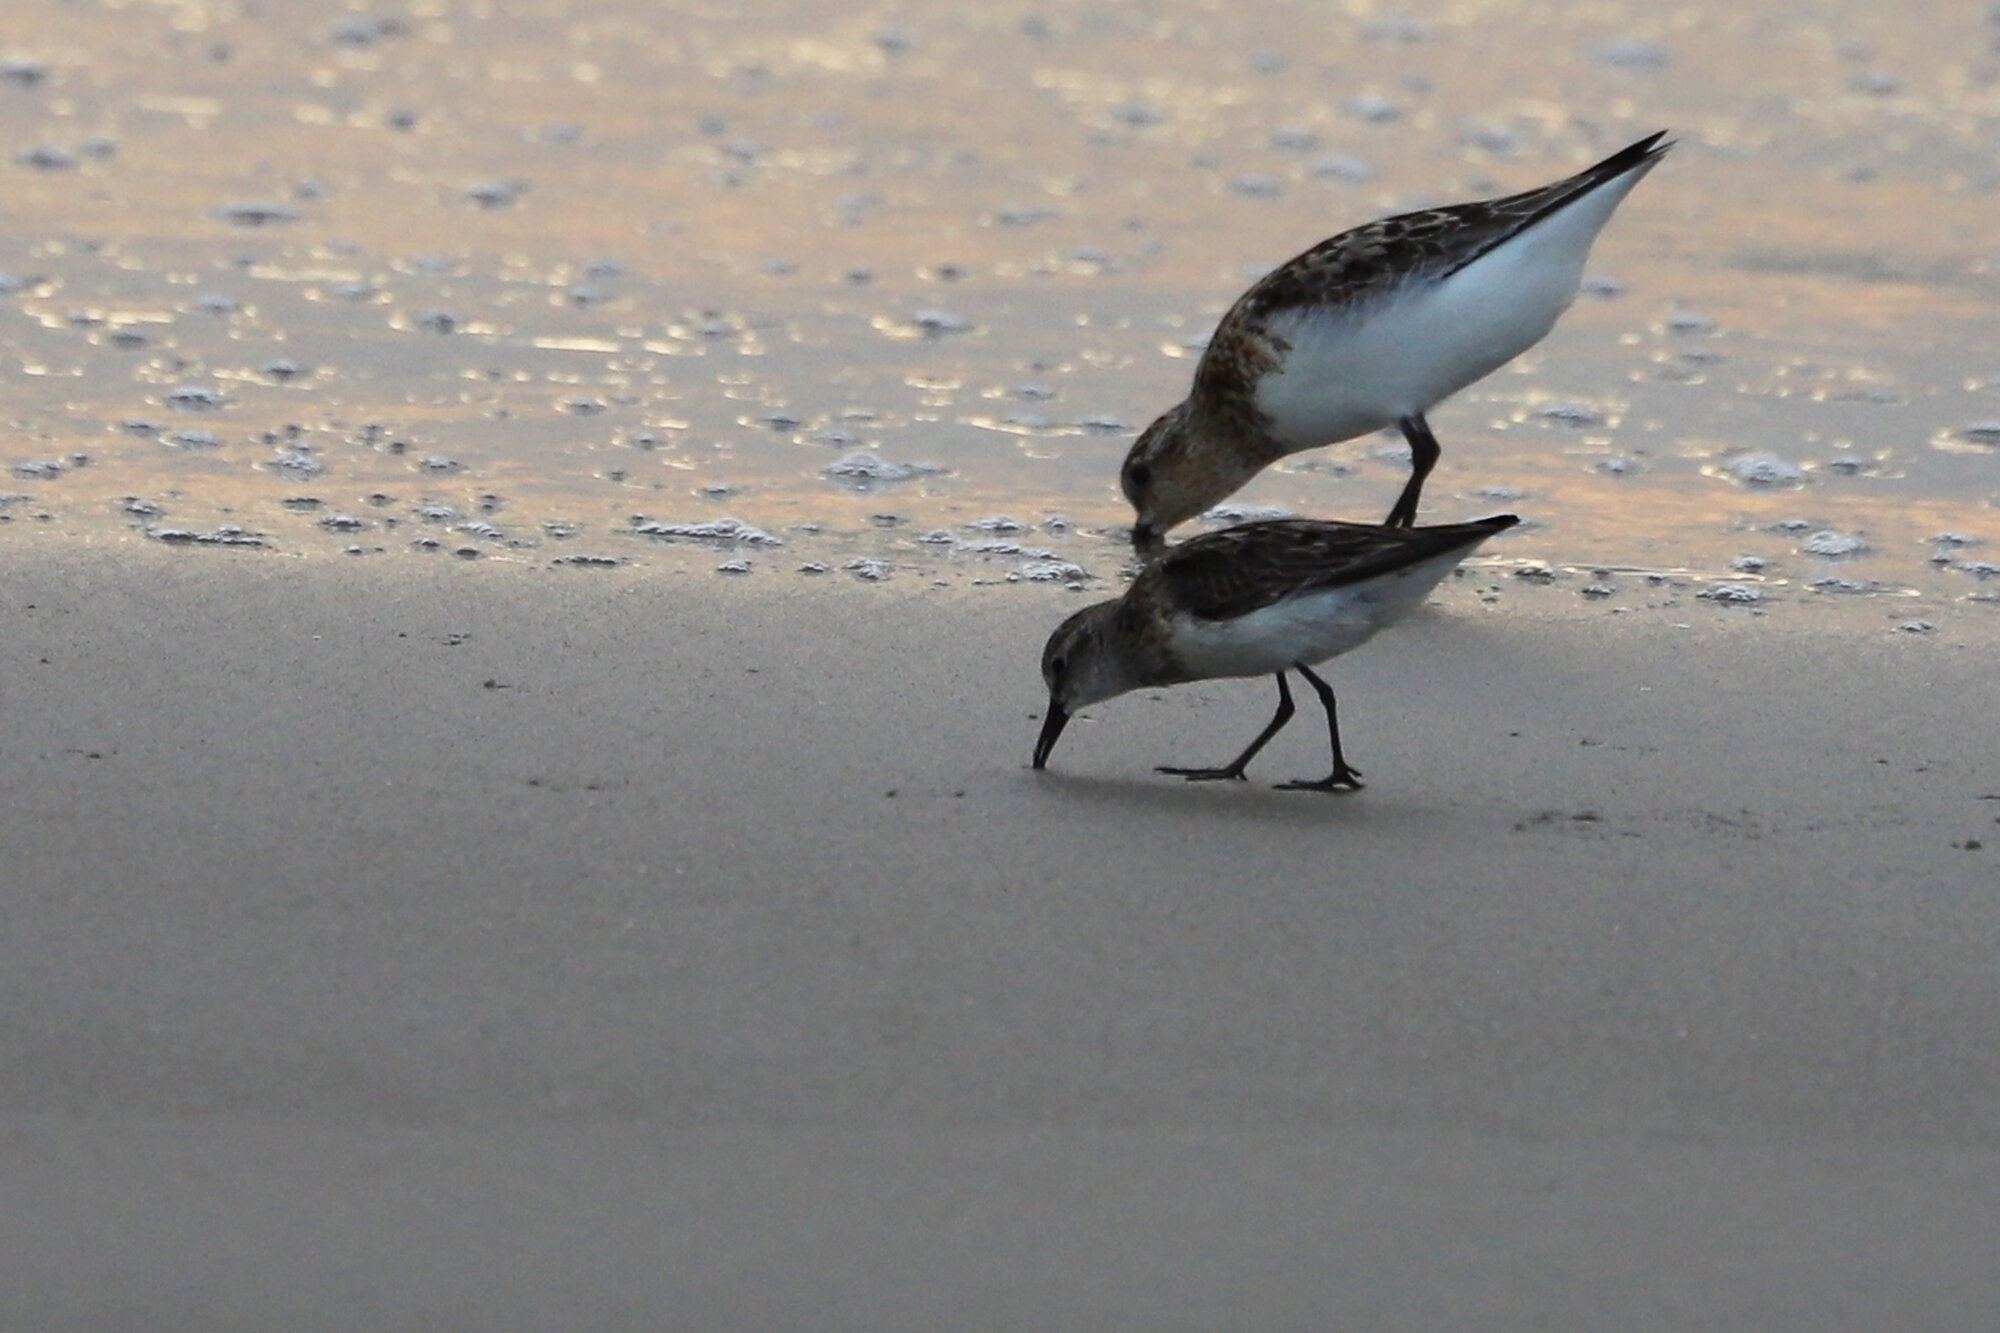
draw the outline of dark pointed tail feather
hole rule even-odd
[[[1406,553],[1406,563],[1414,564],[1462,548],[1469,549],[1502,531],[1518,525],[1521,521],[1517,515],[1502,514],[1460,523],[1427,525],[1406,530],[1412,538],[1426,539],[1413,543]]]
[[[1644,163],[1649,165],[1661,159],[1674,145],[1674,141],[1663,141],[1668,131],[1661,130],[1636,141],[1573,177],[1580,182],[1588,180],[1592,186],[1623,175]]]
[[[1530,215],[1523,225],[1530,225],[1606,184],[1624,177],[1636,171],[1643,173],[1661,160],[1674,145],[1674,141],[1664,141],[1667,131],[1661,130],[1633,143],[1547,189],[1553,198]]]
[[[1495,534],[1519,524],[1521,520],[1511,513],[1460,523],[1424,525],[1399,529],[1404,538],[1401,543],[1384,549],[1373,557],[1353,562],[1340,570],[1331,578],[1315,582],[1320,586],[1339,586],[1359,582],[1395,570],[1417,565],[1455,551],[1467,552]]]
[[[1667,130],[1655,132],[1562,181],[1503,200],[1495,201],[1496,205],[1527,202],[1538,195],[1544,195],[1532,210],[1519,216],[1512,226],[1491,236],[1474,252],[1463,255],[1444,276],[1461,271],[1499,246],[1598,188],[1636,172],[1642,174],[1652,168],[1675,144],[1666,138]]]
[[[1455,547],[1461,547],[1468,553],[1490,537],[1520,524],[1522,520],[1514,514],[1500,514],[1470,521],[1460,524],[1440,525],[1447,529],[1456,529],[1461,534]]]

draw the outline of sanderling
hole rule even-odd
[[[1295,669],[1318,695],[1326,711],[1334,766],[1326,779],[1282,784],[1285,789],[1360,789],[1359,772],[1344,762],[1332,689],[1309,667],[1350,650],[1421,603],[1430,590],[1482,541],[1520,521],[1505,514],[1466,523],[1410,527],[1289,519],[1244,524],[1180,543],[1149,564],[1121,597],[1084,608],[1059,626],[1044,649],[1042,668],[1051,696],[1031,762],[1041,770],[1075,709],[1136,689],[1217,678],[1275,674],[1280,692],[1277,714],[1241,755],[1223,768],[1160,768],[1191,780],[1242,779],[1247,765],[1295,712],[1285,672]]]
[[[1198,365],[1189,396],[1143,431],[1125,459],[1120,485],[1137,512],[1132,540],[1143,552],[1156,548],[1167,530],[1223,499],[1278,457],[1397,425],[1413,450],[1413,474],[1385,521],[1399,527],[1414,523],[1422,487],[1440,452],[1423,413],[1452,393],[1482,378],[1543,338],[1575,297],[1592,242],[1624,197],[1670,148],[1661,131],[1573,176],[1525,193],[1404,214],[1362,225],[1318,244],[1256,282],[1224,315]]]

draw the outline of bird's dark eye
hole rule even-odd
[[[1128,479],[1134,486],[1143,487],[1149,485],[1152,478],[1152,471],[1149,465],[1144,463],[1134,463],[1127,468],[1126,473]]]
[[[1050,660],[1049,667],[1052,673],[1060,675],[1066,671],[1067,662],[1066,657],[1058,656]]]

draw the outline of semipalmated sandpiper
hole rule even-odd
[[[1629,191],[1670,148],[1662,132],[1648,136],[1576,175],[1518,195],[1403,214],[1362,225],[1320,243],[1259,280],[1225,314],[1198,364],[1189,396],[1143,431],[1125,459],[1120,485],[1137,512],[1132,538],[1141,551],[1156,550],[1168,529],[1212,506],[1281,456],[1397,425],[1412,449],[1413,474],[1385,521],[1398,527],[1414,524],[1422,487],[1440,452],[1423,414],[1442,399],[1487,375],[1543,338],[1575,297],[1593,240]]]
[[[1065,621],[1048,640],[1041,665],[1051,696],[1033,756],[1033,768],[1042,769],[1075,709],[1133,690],[1207,679],[1274,674],[1281,694],[1277,714],[1241,755],[1223,768],[1160,768],[1191,780],[1242,779],[1247,764],[1295,713],[1285,672],[1296,670],[1318,695],[1326,711],[1334,768],[1325,780],[1284,783],[1286,789],[1360,789],[1359,773],[1343,760],[1333,690],[1309,667],[1353,649],[1417,606],[1437,583],[1481,542],[1520,521],[1504,514],[1468,523],[1407,527],[1291,519],[1247,523],[1180,543],[1147,565],[1122,597],[1086,607]]]

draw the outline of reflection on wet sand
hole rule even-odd
[[[759,573],[869,559],[957,580],[1075,568],[1111,580],[1127,515],[1111,480],[1134,428],[1181,395],[1206,331],[1250,276],[1323,236],[1383,212],[1532,185],[1660,124],[1684,144],[1600,244],[1585,294],[1546,344],[1434,413],[1453,444],[1432,485],[1436,520],[1516,508],[1531,521],[1494,549],[1580,589],[1624,568],[1750,579],[1805,606],[1848,584],[1951,602],[1985,595],[1981,543],[1998,541],[2000,373],[1983,215],[1999,176],[1978,135],[2000,110],[1985,16],[1896,25],[1862,4],[1823,6],[1809,19],[1703,4],[1666,22],[1637,5],[1567,18],[1509,3],[1461,19],[1300,12],[1277,2],[1138,13],[933,6],[908,25],[806,2],[776,18],[628,3],[507,14],[428,0],[396,15],[329,16],[309,4],[86,8],[38,0],[0,79],[14,132],[0,235],[11,441],[0,454],[0,534],[19,540],[244,539],[303,554],[440,552],[596,560],[660,559],[662,532],[730,521],[787,543],[760,553],[700,538]],[[1268,473],[1236,501],[1327,516],[1378,515],[1407,467],[1385,437],[1353,441]],[[1010,516],[1039,531],[1024,555],[975,525]],[[1865,547],[1832,557],[1801,545],[1822,530],[1857,536]]]

